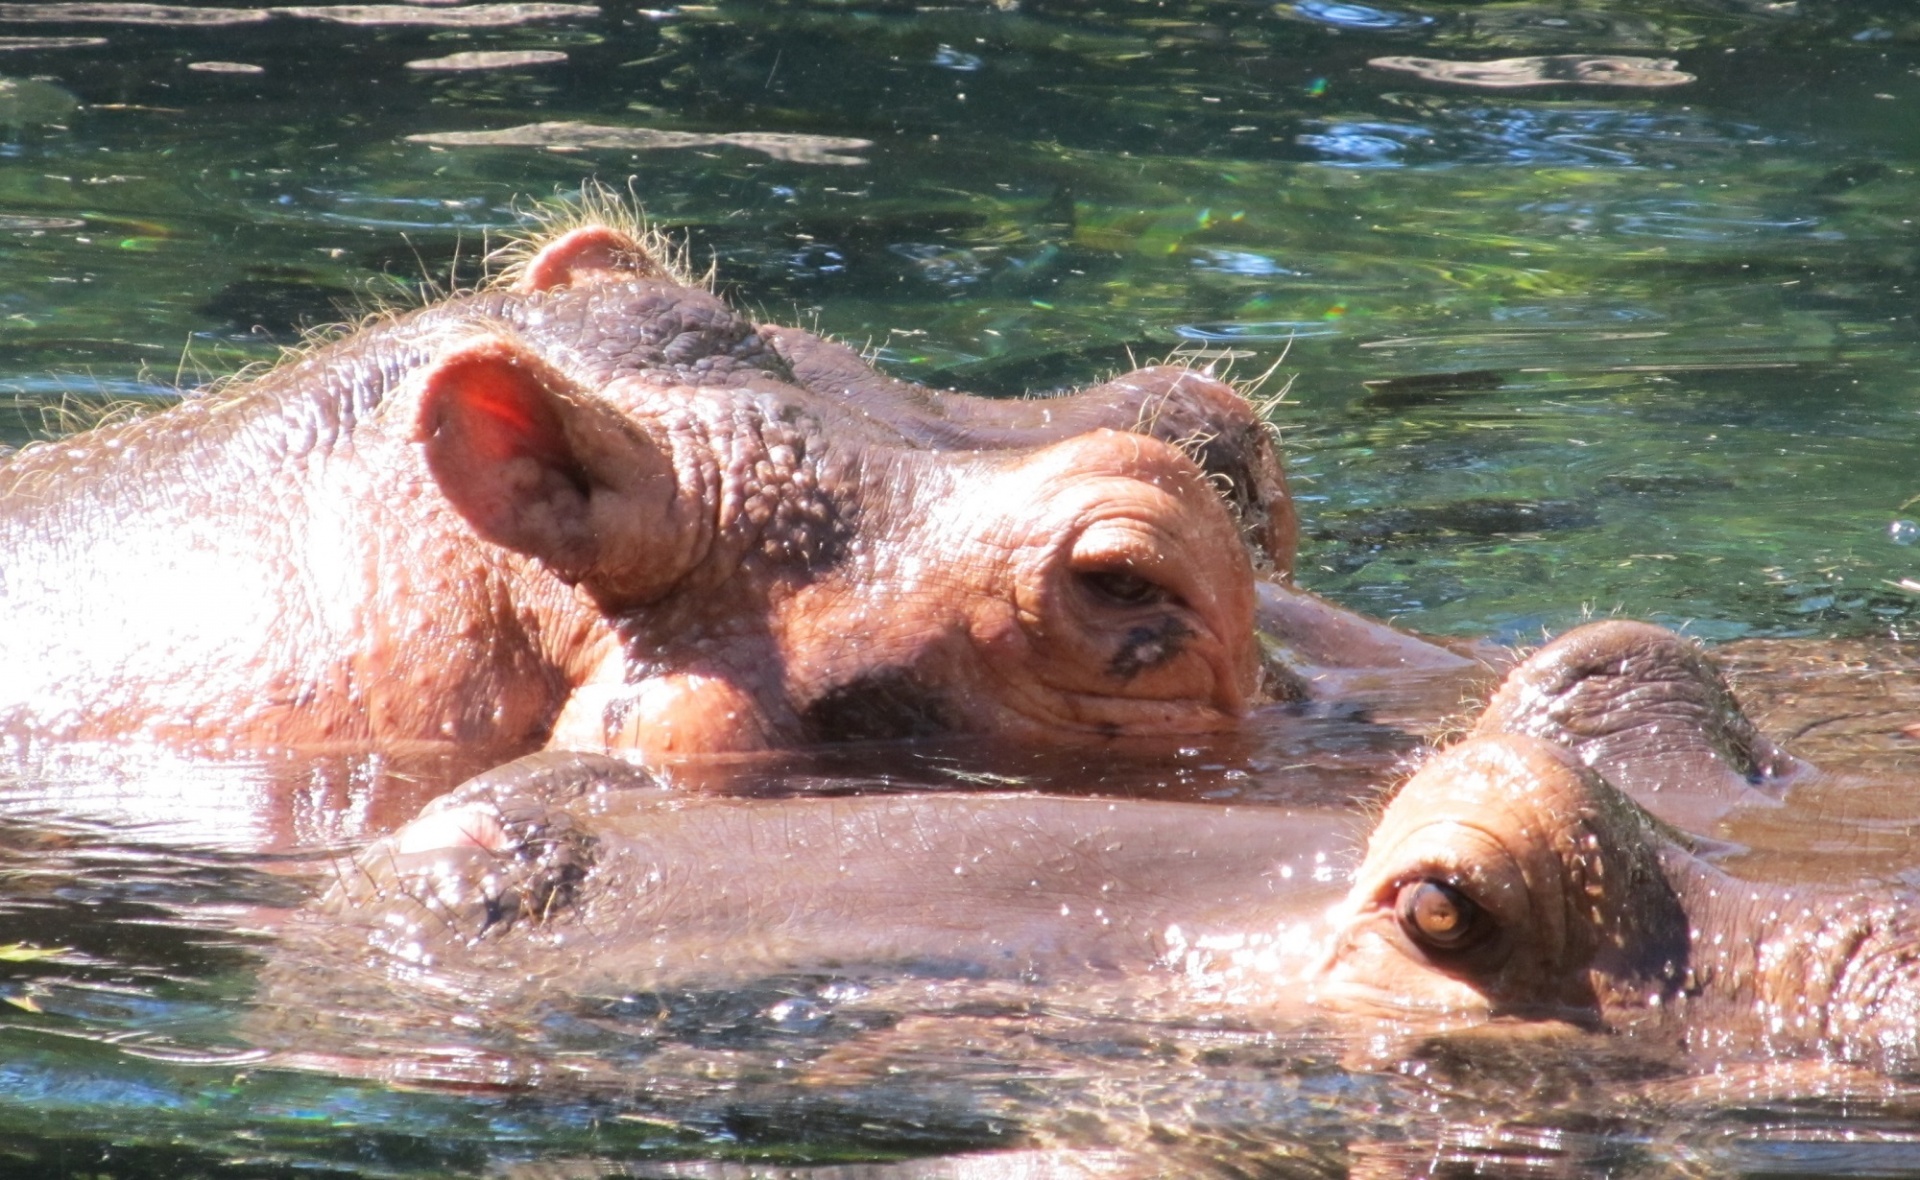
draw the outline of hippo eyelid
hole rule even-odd
[[[1178,595],[1155,582],[1129,570],[1119,569],[1078,570],[1075,575],[1081,584],[1096,598],[1112,605],[1129,607],[1172,604],[1185,606]]]

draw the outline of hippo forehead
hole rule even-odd
[[[496,321],[508,326],[557,366],[590,387],[603,387],[624,376],[645,374],[670,383],[722,389],[762,376],[790,382],[794,374],[755,327],[706,290],[643,278],[532,292],[490,290],[474,295],[460,317]]]
[[[438,334],[500,327],[536,350],[559,371],[627,411],[657,418],[703,418],[709,432],[748,436],[755,455],[775,447],[798,449],[804,462],[826,450],[942,453],[1025,450],[1102,428],[1158,438],[1186,453],[1219,493],[1258,564],[1290,569],[1293,525],[1290,502],[1266,425],[1237,391],[1201,373],[1172,366],[1141,370],[1077,393],[1032,399],[996,399],[928,389],[886,377],[849,349],[801,331],[755,325],[705,289],[645,278],[628,278],[538,291],[488,289],[423,311],[399,332],[422,342],[379,366],[385,377],[427,360],[426,343]]]

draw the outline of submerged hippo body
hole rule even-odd
[[[297,925],[298,962],[406,963],[436,988],[474,986],[498,998],[528,979],[538,995],[517,994],[513,1003],[664,987],[724,986],[764,976],[824,970],[1062,981],[1148,973],[1177,943],[1304,919],[1303,896],[1333,901],[1329,873],[1314,868],[1355,845],[1358,821],[1346,812],[1015,794],[955,794],[687,801],[630,764],[600,755],[546,751],[479,775],[358,856]]]
[[[545,1096],[614,1095],[651,1124],[741,1134],[810,1117],[906,1155],[955,1145],[1028,1150],[970,1162],[966,1175],[1426,1174],[1433,1159],[1533,1170],[1565,1162],[1558,1127],[1598,1175],[1646,1142],[1695,1132],[1742,1093],[1736,1129],[1764,1117],[1793,1129],[1801,1096],[1831,1102],[1897,1088],[1893,1119],[1907,1117],[1907,1089],[1834,1060],[1905,1072],[1915,1066],[1916,924],[1892,890],[1782,888],[1725,874],[1597,774],[1626,770],[1649,799],[1670,804],[1695,780],[1722,803],[1726,787],[1750,792],[1769,745],[1721,708],[1726,685],[1694,648],[1645,627],[1606,623],[1542,651],[1512,675],[1473,737],[1429,760],[1379,818],[1364,867],[1346,882],[1366,817],[1343,808],[1310,811],[1006,794],[764,800],[693,798],[651,788],[644,770],[600,756],[548,751],[483,775],[345,866],[326,897],[293,919],[274,948],[251,1034],[271,1065],[449,1086],[537,1086]],[[1308,1170],[1291,1136],[1332,1136],[1328,1166]],[[1364,1127],[1315,1120],[1320,1109],[1359,1111]],[[947,1174],[916,1160],[901,1175]],[[1556,727],[1564,747],[1529,734]]]
[[[1429,1013],[1449,1023],[1507,1015],[1642,1032],[1705,1050],[1834,1055],[1894,1065],[1920,1056],[1920,920],[1898,892],[1777,886],[1732,877],[1601,777],[1618,773],[1662,805],[1695,787],[1720,804],[1728,784],[1748,792],[1760,759],[1788,759],[1740,717],[1716,669],[1688,644],[1654,628],[1609,622],[1568,636],[1515,669],[1471,736],[1421,767],[1380,817],[1344,902],[1334,882],[1365,821],[1353,812],[1006,795],[675,802],[636,767],[603,757],[550,751],[479,777],[361,855],[289,930],[280,977],[406,991],[518,1013],[584,996],[676,987],[720,987],[787,975],[918,974],[1045,981],[1061,997],[1092,981],[1144,981],[1163,1013],[1218,1012],[1222,995],[1239,1008],[1298,1012],[1305,995],[1325,1014]],[[1564,745],[1530,735],[1557,726]]]
[[[1037,737],[1229,728],[1259,691],[1251,563],[1287,570],[1295,533],[1289,498],[1264,425],[1231,387],[1177,366],[1141,370],[1068,397],[1008,403],[929,391],[882,377],[850,350],[804,332],[756,325],[661,265],[631,234],[595,223],[549,239],[510,281],[372,324],[245,385],[204,395],[150,418],[23,451],[0,470],[0,725],[67,738],[149,738],[196,745],[394,747],[447,740],[508,755],[550,744],[654,752],[742,750],[814,741],[972,731]]]

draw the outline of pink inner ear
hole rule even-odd
[[[624,234],[603,225],[591,225],[569,231],[540,249],[514,285],[516,290],[523,293],[542,292],[576,283],[596,273],[604,275],[621,274],[649,277],[664,273],[640,245]]]
[[[425,378],[417,429],[430,471],[450,503],[483,538],[536,557],[564,575],[578,577],[591,563],[595,545],[589,518],[590,482],[567,432],[565,395],[551,386],[561,379],[549,376],[508,342],[486,341],[467,346],[438,360]]]
[[[458,416],[472,457],[497,463],[524,456],[552,466],[570,466],[572,461],[563,427],[545,389],[536,376],[508,358],[482,356],[465,358],[443,367],[444,382],[435,389],[448,391],[433,399],[433,411],[443,422]]]

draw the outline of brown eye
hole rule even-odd
[[[1085,571],[1078,575],[1081,582],[1094,595],[1113,604],[1131,606],[1159,604],[1170,600],[1171,596],[1164,588],[1135,574],[1124,571]]]
[[[1400,887],[1396,902],[1397,919],[1406,935],[1425,949],[1443,952],[1463,950],[1484,940],[1493,930],[1491,920],[1482,908],[1458,889],[1440,881],[1422,879],[1408,882]]]

